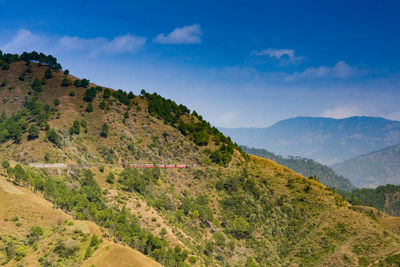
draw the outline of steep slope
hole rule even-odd
[[[400,144],[392,146],[380,150],[363,155],[357,157],[343,162],[332,165],[331,167],[338,173],[349,179],[354,185],[361,187],[373,188],[380,185],[391,184],[400,184]]]
[[[101,242],[92,246],[91,241],[94,236],[99,237],[106,233],[105,229],[100,228],[92,222],[75,220],[68,214],[59,209],[54,209],[53,205],[39,196],[26,189],[16,186],[7,180],[0,174],[0,262],[6,266],[35,266],[39,264],[51,266],[57,262],[65,266],[89,266],[93,263],[97,266],[108,266],[112,261],[121,266],[156,266],[161,266],[157,262],[126,246],[116,244],[109,240],[100,238]],[[93,251],[91,255],[86,255],[88,248]],[[119,255],[115,259],[110,254]]]
[[[4,80],[0,93],[0,99],[8,98],[0,107],[5,113],[0,116],[0,157],[3,161],[2,170],[20,190],[26,188],[49,201],[55,206],[79,220],[92,221],[103,229],[102,237],[133,248],[167,266],[258,266],[367,266],[380,262],[393,262],[400,250],[400,238],[393,229],[352,206],[338,195],[315,180],[306,178],[281,165],[267,159],[245,154],[229,139],[207,123],[198,114],[159,96],[142,91],[140,96],[101,87],[63,72],[57,68],[52,68],[50,77],[47,64],[43,59],[33,59],[27,54],[24,61],[9,59],[8,68],[0,71],[0,81]],[[97,252],[113,265],[119,265],[118,258],[134,254],[115,248],[99,248],[87,262],[100,265],[104,260],[96,260]],[[129,167],[131,163],[196,164],[188,168],[156,168],[138,169]],[[59,164],[44,168],[29,167],[30,163]],[[39,245],[37,253],[49,255],[43,247]],[[27,255],[20,259],[28,263],[32,262]],[[9,205],[19,208],[22,203],[15,202]],[[70,260],[69,256],[62,254],[62,261]]]
[[[392,145],[400,143],[400,122],[373,117],[352,117],[344,119],[338,119],[311,117],[298,117],[281,121],[267,128],[246,128],[220,129],[226,134],[232,137],[235,142],[246,146],[264,148],[275,153],[286,156],[290,155],[310,158],[326,164],[333,164]]]
[[[329,187],[338,189],[346,191],[350,191],[355,189],[348,179],[338,175],[330,168],[313,160],[305,158],[299,157],[284,157],[275,154],[264,149],[249,148],[245,146],[241,146],[244,152],[269,159],[287,167],[307,177],[312,176],[323,184]]]

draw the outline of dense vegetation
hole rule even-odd
[[[289,156],[290,157],[284,157],[275,154],[264,149],[249,148],[245,146],[242,146],[243,151],[247,153],[267,158],[287,167],[307,177],[311,176],[315,178],[328,187],[335,188],[347,191],[351,191],[354,187],[350,182],[350,181],[342,176],[336,174],[332,169],[325,165],[319,163],[311,159],[306,158]]]
[[[4,54],[0,49],[0,66],[5,70],[9,69],[9,64],[19,61],[24,61],[28,63],[33,62],[46,65],[55,70],[59,70],[63,67],[58,63],[56,58],[51,55],[46,55],[42,53],[38,53],[34,51],[30,53],[25,52],[20,55],[16,54],[7,54],[9,53]]]
[[[162,97],[156,93],[151,94],[146,92],[145,90],[141,90],[141,96],[149,101],[148,110],[150,114],[164,120],[165,123],[177,128],[183,135],[188,136],[197,146],[207,146],[212,140],[219,148],[213,151],[207,150],[206,151],[210,156],[211,161],[220,165],[224,166],[230,162],[235,149],[241,152],[242,156],[247,159],[247,156],[237,144],[233,143],[229,137],[225,137],[218,129],[212,126],[194,111],[190,118],[190,111],[185,105],[178,105],[173,101]]]
[[[55,206],[73,214],[75,218],[82,220],[91,220],[109,229],[118,240],[152,257],[161,263],[167,266],[183,266],[183,263],[189,255],[187,250],[183,250],[178,246],[173,249],[170,247],[167,241],[155,236],[150,232],[142,228],[139,223],[139,219],[125,208],[112,208],[107,205],[104,193],[101,188],[94,179],[93,174],[90,170],[77,171],[71,177],[55,177],[44,175],[42,173],[31,170],[26,170],[20,165],[16,165],[14,168],[8,167],[9,179],[18,184],[28,186],[34,190],[42,193],[46,199],[54,203]],[[135,190],[144,190],[145,184],[138,184],[135,179],[143,179],[143,183],[147,178],[154,179],[160,174],[153,173],[153,170],[149,169],[142,175],[138,173],[132,174],[132,168],[121,173],[122,178],[121,183]],[[67,184],[75,183],[76,187],[71,188]],[[4,166],[8,165],[3,162]]]
[[[349,202],[354,205],[360,205],[373,207],[377,209],[385,212],[394,216],[400,216],[400,186],[387,184],[389,185],[380,186],[375,189],[356,189],[351,192],[347,192],[339,191],[340,194]]]

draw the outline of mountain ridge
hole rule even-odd
[[[329,165],[394,144],[400,143],[400,122],[377,117],[360,116],[356,116],[343,119],[338,119],[319,117],[309,117],[301,116],[280,121],[269,127],[265,128],[220,128],[224,133],[232,137],[235,142],[247,146],[264,148],[275,153],[280,154],[285,156],[290,155],[310,158]]]
[[[400,184],[400,144],[386,147],[377,151],[371,152],[330,166],[337,172],[351,180],[358,186],[372,188],[382,185],[389,184]]]

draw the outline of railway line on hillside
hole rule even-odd
[[[105,164],[76,164],[56,163],[30,163],[29,165],[30,167],[48,169],[63,169],[84,168],[97,167],[102,166],[117,167],[117,165]],[[125,167],[138,168],[153,168],[170,169],[174,169],[179,168],[177,169],[193,168],[197,166],[194,164],[168,164],[146,163],[124,163],[123,162],[122,167],[127,168]]]

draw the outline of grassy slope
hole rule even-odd
[[[75,220],[68,214],[58,209],[54,209],[52,204],[45,200],[40,196],[24,188],[18,187],[6,180],[4,176],[0,175],[0,246],[5,246],[7,241],[14,241],[19,246],[23,244],[26,239],[26,235],[30,233],[31,227],[36,226],[42,227],[44,231],[44,235],[39,240],[38,251],[28,247],[26,257],[20,261],[11,260],[6,266],[37,266],[39,258],[46,253],[53,254],[56,262],[57,256],[52,251],[53,246],[59,239],[65,241],[73,238],[82,239],[79,235],[75,233],[76,230],[81,231],[89,236],[94,235],[101,236],[105,230],[100,228],[92,222]],[[89,266],[94,263],[97,266],[110,266],[110,264],[116,264],[119,266],[148,266],[161,266],[161,265],[135,250],[128,247],[117,244],[105,239],[89,259],[84,260],[85,251],[90,242],[90,237],[86,241],[80,242],[78,256],[75,263],[73,260],[61,262],[65,265],[70,266],[78,265]],[[3,262],[7,255],[0,253],[0,261]],[[18,216],[18,222],[12,219]]]
[[[301,174],[307,177],[311,176],[315,176],[320,182],[329,187],[347,191],[350,191],[354,189],[354,186],[347,179],[342,176],[337,175],[332,169],[311,159],[304,158],[300,157],[284,157],[275,154],[264,149],[250,148],[245,146],[241,146],[244,152],[255,155],[267,158],[272,160],[278,163],[288,167]]]
[[[104,173],[92,168],[98,184],[111,193],[107,195],[110,205],[125,206],[140,218],[142,226],[158,235],[163,227],[167,230],[166,238],[174,246],[178,244],[190,250],[190,254],[198,257],[197,264],[209,262],[213,265],[245,265],[249,256],[263,266],[296,265],[310,266],[315,265],[344,266],[373,263],[400,250],[399,236],[379,221],[356,210],[338,196],[316,181],[310,180],[284,167],[266,159],[252,156],[247,163],[239,153],[235,154],[227,169],[210,163],[202,147],[196,146],[175,128],[167,125],[147,113],[145,100],[137,97],[131,111],[116,101],[106,113],[98,107],[101,98],[97,96],[93,103],[94,113],[84,113],[86,104],[82,100],[85,89],[72,86],[65,88],[60,86],[63,76],[62,72],[56,72],[54,78],[48,80],[39,96],[42,102],[52,105],[56,97],[62,102],[57,109],[61,114],[59,118],[54,117],[49,121],[50,127],[62,130],[64,146],[57,148],[45,139],[42,130],[39,139],[28,141],[24,133],[21,146],[10,142],[0,145],[0,157],[25,164],[38,161],[43,162],[45,153],[50,153],[50,161],[73,163],[79,162],[100,163],[106,165]],[[196,163],[198,167],[194,169],[176,170],[162,170],[162,178],[159,183],[151,186],[147,195],[121,190],[121,184],[107,185],[105,178],[109,172],[120,173],[122,161],[134,162]],[[23,97],[30,89],[31,80],[28,76],[23,83],[16,78],[26,68],[23,62],[12,64],[9,71],[0,71],[0,80],[5,79],[7,84],[0,92],[0,98],[17,99],[14,103],[1,104],[0,109],[15,112],[21,104]],[[213,213],[213,220],[206,222],[197,219],[193,210],[188,215],[178,216],[184,197],[193,199],[200,195],[208,195],[209,206]],[[235,218],[246,218],[252,234],[246,238],[234,236],[230,230],[235,224]],[[160,210],[155,208],[151,201],[161,192],[168,196],[175,208],[171,210]],[[88,124],[88,132],[72,137],[67,133],[74,119],[85,119]],[[101,260],[96,260],[97,252],[112,261],[129,254],[116,248],[106,252],[101,249],[95,253],[93,263],[100,266]],[[108,139],[99,138],[100,127],[105,121],[111,126]],[[225,237],[224,245],[217,243],[213,238],[214,231],[221,231]],[[101,152],[103,147],[114,149],[108,164]],[[214,243],[213,257],[202,254],[207,243]],[[33,75],[42,77],[46,67],[33,65]],[[131,116],[123,124],[123,114],[127,110]],[[127,150],[127,144],[134,144],[134,151]],[[77,91],[74,97],[68,95],[71,90]],[[219,182],[223,184],[219,191],[215,189]],[[20,208],[20,202],[9,205]],[[49,218],[42,223],[52,223]]]

